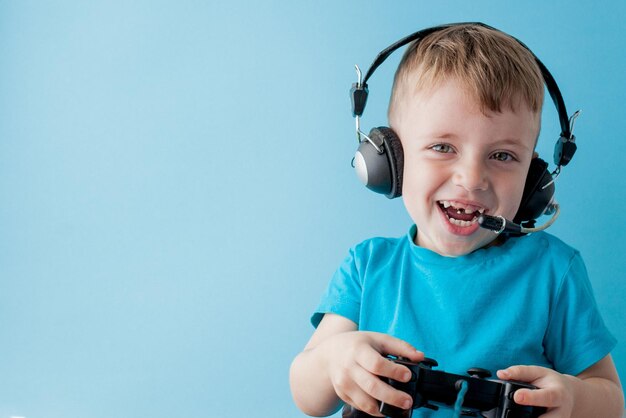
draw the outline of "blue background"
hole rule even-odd
[[[426,26],[457,21],[481,20],[520,38],[544,61],[559,83],[570,111],[584,110],[575,127],[580,152],[558,181],[556,193],[564,212],[550,231],[582,251],[605,319],[620,341],[613,354],[623,382],[626,378],[626,324],[624,319],[626,232],[625,215],[626,143],[622,136],[626,96],[623,22],[626,16],[626,3],[618,0],[603,3],[537,0],[528,2],[474,1],[425,2],[289,1],[14,1],[0,1],[0,418],[14,417],[273,417],[302,416],[290,399],[287,368],[313,332],[308,319],[331,275],[351,245],[373,235],[403,235],[411,224],[400,200],[391,201],[362,189],[349,164],[356,145],[347,91],[355,80],[354,63],[366,68],[380,50],[401,37]],[[374,74],[364,128],[386,123],[386,106],[397,53]],[[552,105],[546,106],[539,151],[549,157],[559,129]]]

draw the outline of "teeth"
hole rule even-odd
[[[448,220],[453,224],[462,227],[468,227],[475,223],[477,221],[477,217],[474,217],[471,221],[467,221],[459,220],[452,218],[448,217]]]
[[[445,200],[438,201],[446,209],[452,206],[456,211],[458,215],[464,213],[468,214],[477,211],[481,214],[485,212],[485,209],[481,207],[471,206]]]

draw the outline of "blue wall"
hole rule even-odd
[[[626,16],[626,2],[553,2],[451,1],[447,2],[269,1],[15,1],[0,2],[0,418],[22,417],[275,417],[302,416],[292,404],[288,386],[288,366],[310,336],[309,316],[329,278],[350,245],[372,235],[404,235],[410,222],[400,201],[388,201],[361,188],[349,164],[356,145],[347,92],[355,77],[353,65],[367,66],[380,49],[416,29],[444,22],[482,20],[523,39],[545,63],[557,78],[570,110],[584,109],[576,127],[580,151],[556,186],[564,214],[550,230],[583,252],[605,320],[621,342],[613,353],[624,382],[626,378],[626,324],[624,319],[626,232],[625,212],[626,144],[622,136],[626,97],[623,21]],[[363,127],[385,123],[385,109],[396,56],[383,66],[370,82],[371,96]],[[546,107],[540,151],[548,156],[558,131],[554,109]]]

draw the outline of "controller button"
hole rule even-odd
[[[482,368],[469,368],[471,369],[467,370],[467,374],[471,376],[471,377],[484,379],[485,378],[491,377],[492,375],[490,371]]]
[[[438,362],[434,359],[430,358],[424,358],[424,360],[419,364],[421,364],[429,368],[437,367],[438,366]]]
[[[508,397],[511,401],[512,400],[514,399],[514,395],[515,391],[510,391],[512,392],[509,392]]]

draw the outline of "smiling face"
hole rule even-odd
[[[517,106],[515,111],[507,107],[500,112],[484,111],[459,83],[452,79],[442,81],[436,88],[420,91],[405,99],[397,108],[389,122],[401,140],[404,151],[404,168],[402,192],[405,207],[417,226],[416,244],[446,256],[457,256],[467,254],[488,244],[497,237],[493,232],[479,227],[477,217],[481,212],[512,219],[518,210],[539,127],[540,115],[524,106]]]

